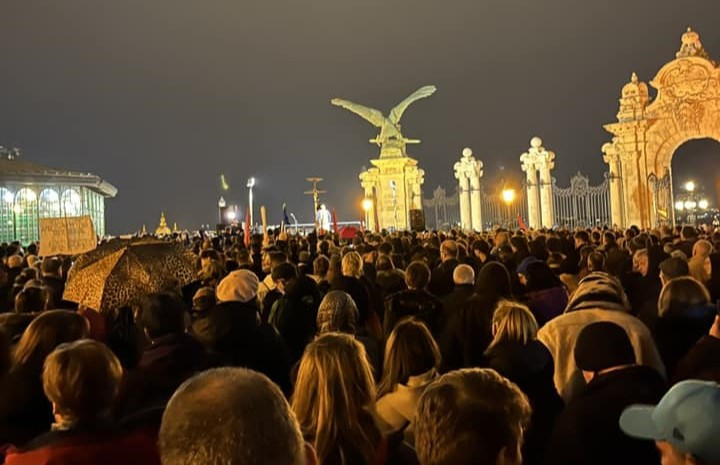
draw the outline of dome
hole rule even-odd
[[[538,148],[542,147],[542,143],[543,143],[541,138],[536,136],[531,139],[530,143],[532,148]]]
[[[462,153],[463,157],[469,158],[469,157],[473,155],[473,152],[471,148],[467,147],[463,149]]]
[[[637,74],[633,72],[631,77],[631,81],[625,85],[622,89],[622,98],[643,97],[649,97],[649,92],[648,87],[646,83],[639,81]]]

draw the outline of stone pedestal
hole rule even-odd
[[[459,183],[459,197],[461,220],[461,226],[463,230],[469,230],[482,231],[481,193],[480,180],[483,174],[483,163],[473,157],[471,148],[465,148],[461,159],[454,166],[455,176]]]
[[[409,209],[422,209],[421,198],[421,187],[424,182],[424,171],[418,168],[418,160],[405,156],[374,159],[369,161],[373,167],[361,173],[359,177],[366,197],[373,200],[373,207],[368,213],[369,218],[368,229],[388,229],[405,230],[410,229],[410,218]]]

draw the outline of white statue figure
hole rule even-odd
[[[405,145],[421,143],[419,139],[408,139],[403,136],[401,132],[400,120],[403,114],[410,104],[420,99],[427,98],[436,92],[436,86],[424,86],[416,91],[391,110],[388,118],[379,110],[367,107],[350,101],[337,98],[331,100],[332,104],[346,109],[360,116],[372,124],[380,129],[380,133],[374,138],[369,141],[381,147],[381,157],[386,156],[405,156]]]
[[[327,209],[325,204],[321,204],[316,214],[316,219],[315,219],[317,227],[321,230],[328,232],[330,229],[332,220],[330,211]]]

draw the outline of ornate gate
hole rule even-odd
[[[596,226],[602,226],[611,224],[611,216],[608,173],[604,174],[604,180],[600,185],[590,186],[589,178],[578,172],[570,181],[570,186],[566,188],[557,187],[557,180],[553,177],[553,201],[555,217],[554,219],[557,226],[568,228],[584,228]]]

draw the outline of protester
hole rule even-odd
[[[438,335],[442,317],[442,302],[436,297],[426,290],[430,279],[430,270],[424,262],[416,261],[410,264],[406,271],[405,278],[408,289],[389,296],[386,300],[385,316],[383,325],[385,334],[389,336],[399,320],[406,317],[414,317],[424,322],[433,335]]]
[[[443,311],[443,315],[441,327],[444,328],[452,315],[459,313],[470,298],[474,293],[475,273],[472,267],[466,264],[461,264],[456,266],[453,272],[453,280],[454,286],[453,290],[442,299]]]

